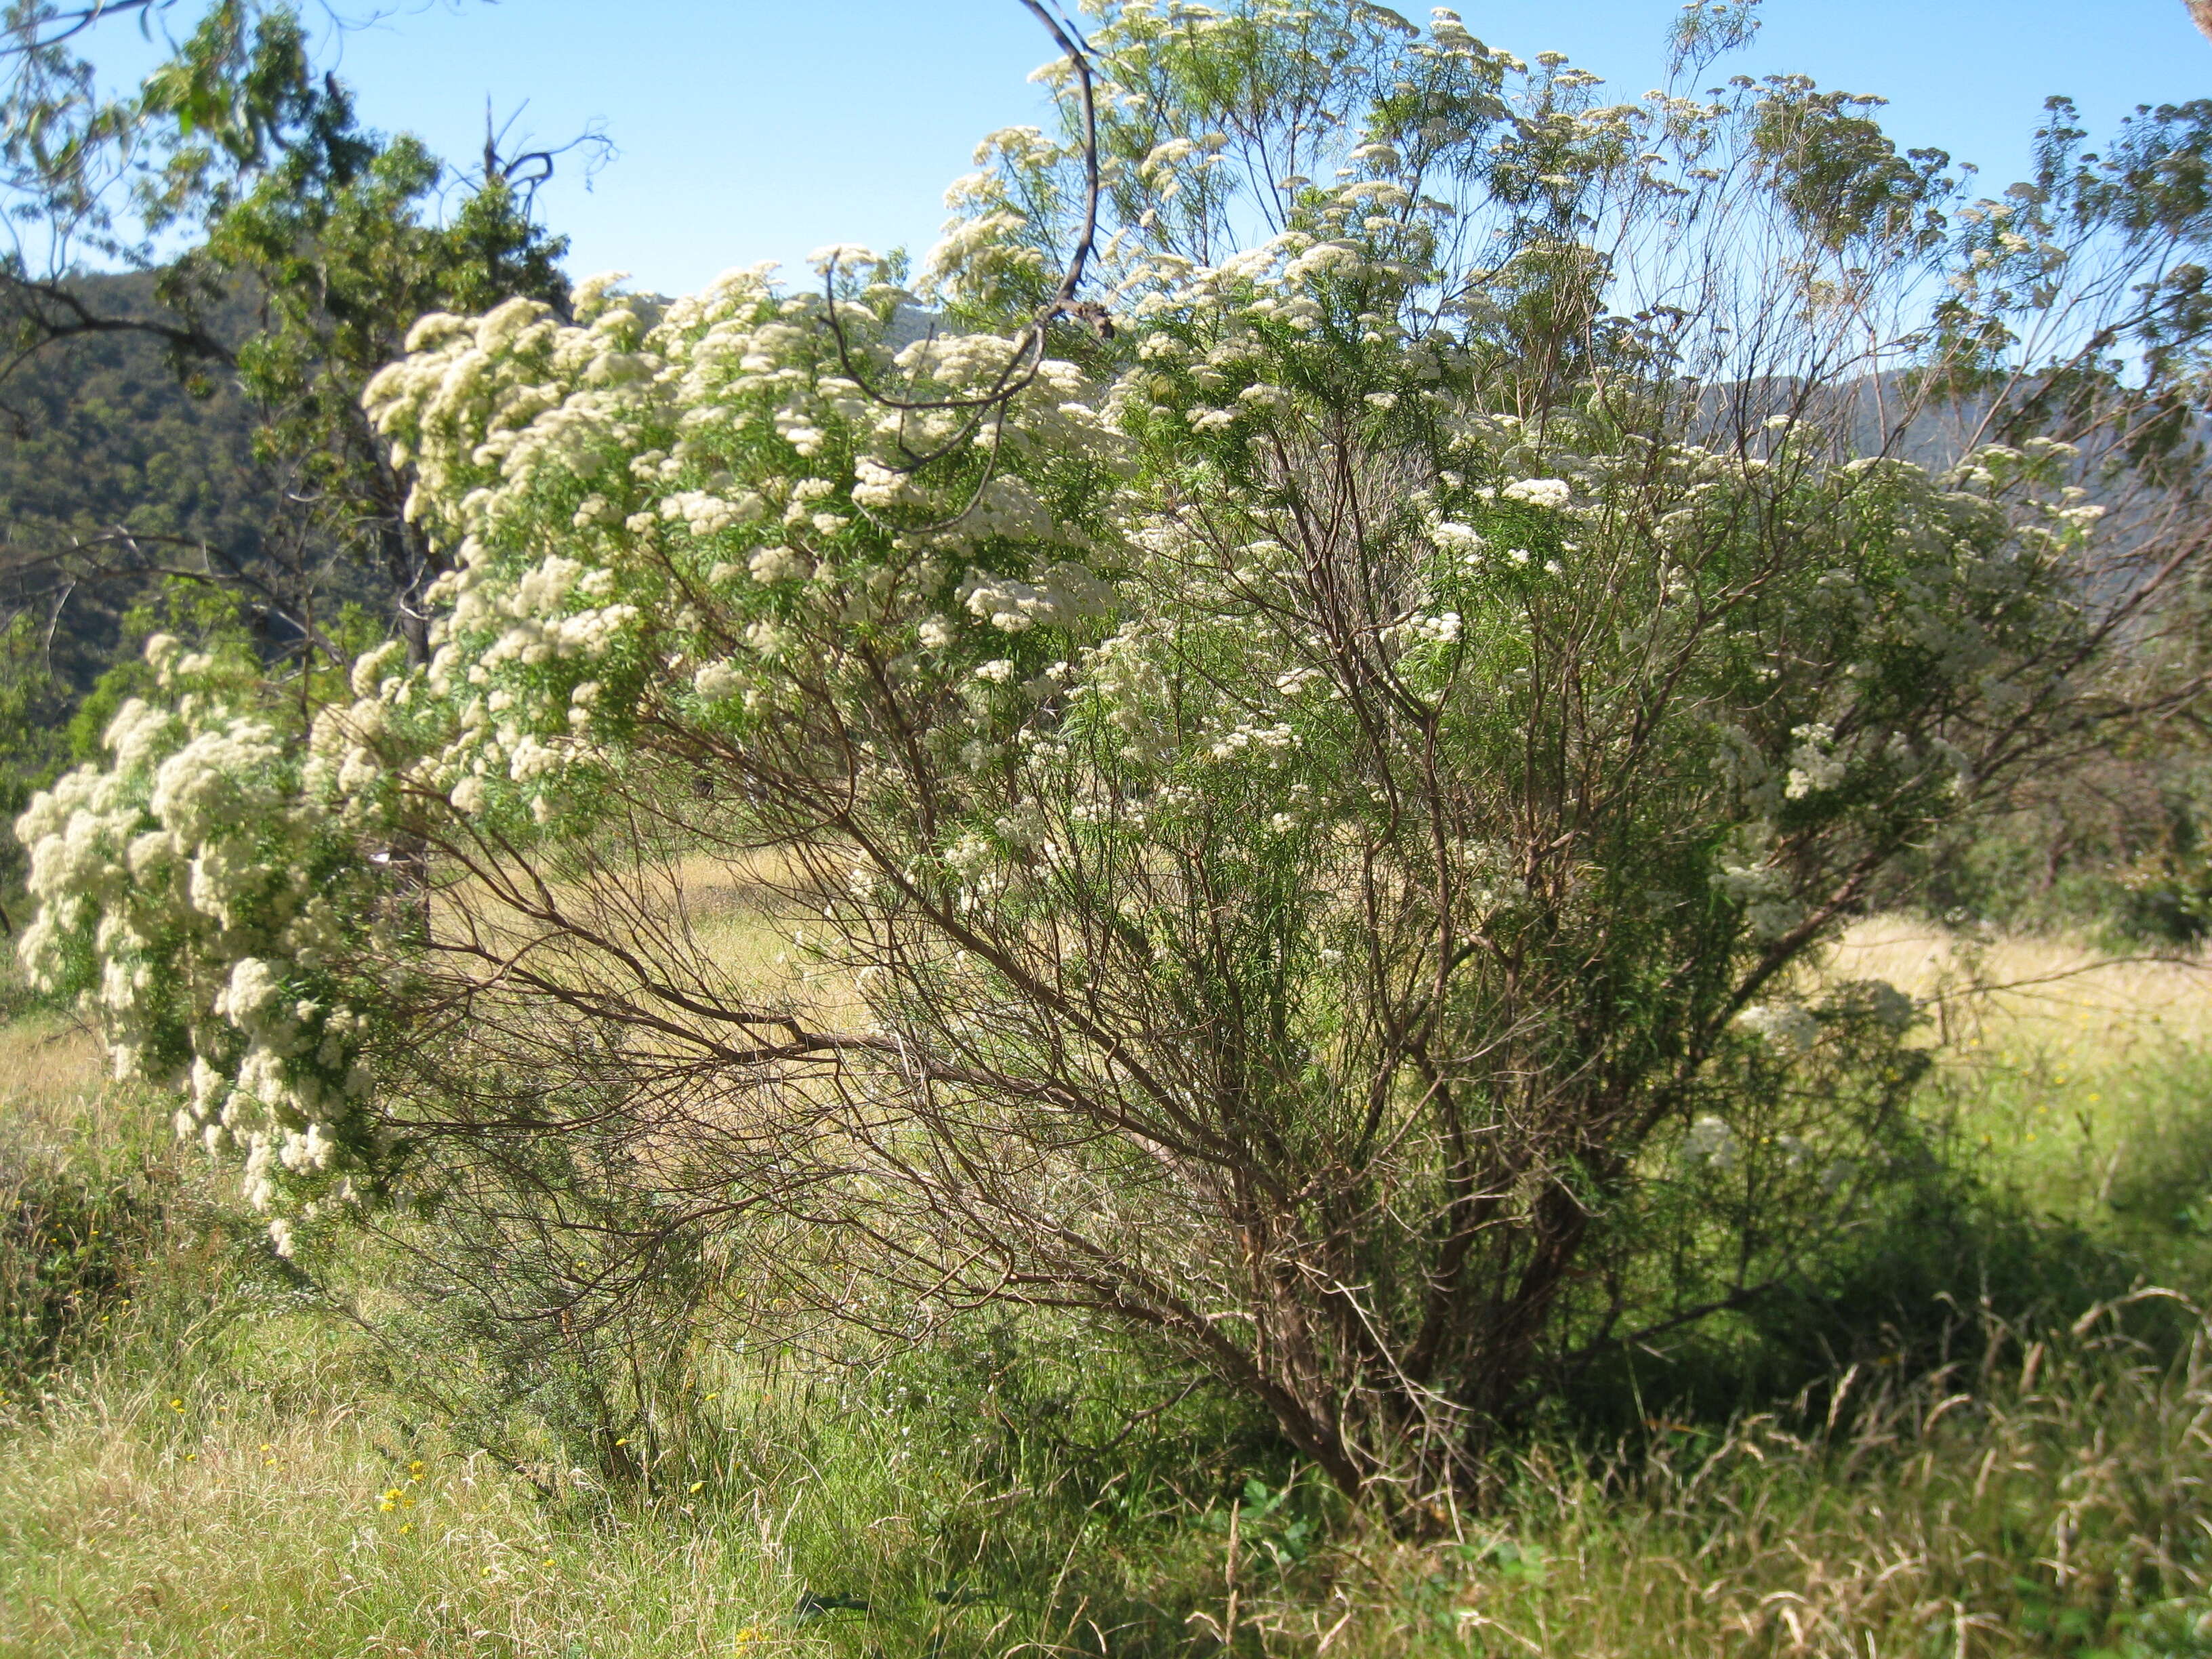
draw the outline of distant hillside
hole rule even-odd
[[[288,518],[270,477],[252,459],[250,407],[218,366],[206,373],[206,396],[189,392],[151,336],[113,332],[42,349],[0,383],[0,622],[29,606],[52,629],[54,670],[81,690],[112,659],[122,614],[148,586],[143,579],[99,580],[82,557],[55,565],[76,544],[122,528],[143,535],[180,538],[252,568],[285,551],[272,543]],[[151,279],[137,276],[83,277],[79,288],[104,315],[151,313]],[[235,339],[252,329],[249,307],[234,301],[217,319],[222,335]],[[193,568],[202,561],[189,544],[144,550],[162,562]]]

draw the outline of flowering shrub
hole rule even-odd
[[[155,635],[146,649],[169,706],[130,699],[105,734],[110,764],[78,769],[35,799],[15,828],[32,855],[28,887],[41,907],[19,945],[33,980],[52,990],[74,989],[103,1017],[117,1073],[179,1084],[177,1133],[241,1158],[246,1197],[258,1208],[271,1208],[281,1184],[299,1207],[356,1197],[356,1172],[368,1172],[380,1136],[365,1105],[370,1079],[358,1060],[369,1017],[347,998],[337,966],[360,948],[379,886],[358,864],[360,811],[314,781],[325,759],[288,740],[281,712],[269,708],[252,663],[186,652],[172,635]],[[289,1240],[289,1216],[271,1222],[280,1245]]]
[[[425,532],[453,560],[429,662],[377,652],[292,743],[237,673],[155,647],[171,704],[125,710],[106,767],[72,774],[21,820],[43,908],[26,959],[109,1012],[120,1064],[189,1084],[180,1127],[246,1153],[249,1188],[279,1224],[376,1179],[449,1203],[494,1202],[502,1142],[588,1146],[575,1177],[636,1183],[661,1219],[598,1232],[580,1286],[648,1275],[664,1240],[703,1225],[746,1259],[758,1299],[895,1331],[947,1301],[1031,1300],[1147,1329],[1255,1401],[1349,1490],[1478,1478],[1488,1436],[1589,1356],[1759,1295],[1855,1216],[1911,1144],[1911,1005],[1885,986],[1823,984],[1816,956],[1904,848],[1984,802],[2092,711],[2096,665],[2148,586],[2088,578],[2097,545],[2073,447],[2027,439],[1940,469],[1855,447],[1826,346],[1867,321],[1824,300],[1788,375],[1738,350],[1736,392],[1717,399],[1681,367],[1727,334],[1716,289],[1678,325],[1607,312],[1626,257],[1587,239],[1682,214],[1726,161],[1811,250],[1776,277],[1802,304],[1823,259],[1921,247],[1925,214],[1834,216],[1775,137],[1778,101],[1592,109],[1587,76],[1486,51],[1447,14],[1417,38],[1365,9],[1110,7],[1098,33],[1114,337],[1038,336],[1073,153],[1033,132],[996,138],[933,266],[955,331],[895,344],[902,289],[866,249],[825,250],[817,294],[744,270],[669,306],[586,283],[567,322],[531,301],[425,320],[367,395]],[[761,892],[789,948],[769,974],[706,948],[696,906],[703,863]],[[1300,98],[1209,105],[1207,87],[1295,84]]]

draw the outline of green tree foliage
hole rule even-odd
[[[152,343],[215,404],[212,433],[242,410],[252,433],[252,484],[217,475],[241,512],[252,499],[257,534],[206,536],[196,564],[203,579],[230,585],[263,617],[264,638],[279,652],[313,644],[331,655],[329,626],[345,599],[370,595],[420,652],[424,634],[418,599],[437,562],[404,518],[404,483],[385,461],[359,410],[367,378],[398,352],[414,318],[439,307],[485,306],[517,293],[558,301],[562,245],[532,221],[528,169],[520,180],[489,144],[483,169],[447,212],[452,173],[411,137],[385,138],[359,126],[347,88],[314,68],[299,19],[287,9],[215,3],[135,98],[104,102],[50,9],[19,7],[9,21],[15,74],[7,127],[17,219],[47,231],[50,250],[88,251],[148,271],[153,304],[108,305],[116,293],[57,269],[38,270],[22,240],[0,265],[0,296],[20,364],[58,343],[133,337]],[[76,569],[55,569],[44,593],[94,572],[109,577],[157,562],[111,526],[72,538]],[[191,563],[189,530],[164,530],[158,563]]]
[[[10,815],[52,774],[74,697],[111,714],[137,664],[108,674],[118,650],[144,639],[128,620],[182,581],[246,619],[263,660],[345,657],[364,610],[423,648],[420,593],[439,562],[404,514],[406,482],[388,463],[359,409],[367,378],[400,351],[415,318],[443,307],[483,307],[516,293],[561,300],[560,243],[534,223],[528,194],[551,161],[541,154],[517,170],[488,143],[482,173],[453,197],[450,171],[412,137],[386,138],[361,128],[343,85],[316,72],[297,16],[228,1],[213,5],[136,97],[106,100],[72,44],[101,19],[21,4],[7,14],[9,96],[0,112],[0,184],[9,199],[15,245],[0,256],[0,323],[6,333],[0,449],[0,617],[9,618],[3,694],[33,722],[0,762]],[[136,269],[118,275],[84,275],[87,257]],[[12,856],[0,869],[0,894],[21,872]]]

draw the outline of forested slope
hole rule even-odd
[[[0,386],[0,621],[27,611],[51,641],[51,670],[64,686],[81,693],[113,659],[123,615],[155,582],[149,568],[196,571],[256,568],[291,554],[281,544],[286,517],[279,489],[252,455],[251,406],[219,364],[195,368],[188,383],[154,336],[119,329],[53,344],[22,360]],[[153,313],[151,277],[130,275],[82,277],[82,293],[100,315],[144,316]],[[234,299],[211,319],[222,335],[236,338],[252,324],[249,304]]]

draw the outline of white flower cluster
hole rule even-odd
[[[690,689],[680,717],[737,723],[790,711],[800,677],[817,690],[866,671],[844,647],[854,629],[906,630],[921,651],[896,659],[894,676],[969,674],[965,641],[1086,624],[1111,608],[1112,591],[1091,566],[1107,526],[1051,511],[1024,470],[1036,457],[1064,481],[1073,459],[1114,477],[1125,449],[1070,364],[1016,362],[1013,343],[994,336],[934,335],[893,350],[883,320],[902,301],[887,287],[839,307],[832,330],[821,297],[781,293],[766,267],[729,272],[700,295],[661,307],[592,283],[578,290],[573,324],[519,301],[477,319],[431,319],[416,331],[413,356],[379,374],[366,397],[372,416],[420,476],[410,509],[454,557],[426,690],[453,707],[453,729],[415,768],[415,781],[471,813],[525,807],[545,823],[590,794],[585,781],[614,756],[630,722],[660,709],[671,684]],[[962,407],[897,408],[866,392],[860,379],[955,405],[1013,373],[1020,386],[1000,416],[981,420]],[[848,275],[872,264],[865,248],[823,250]],[[976,734],[979,757],[1004,739]],[[981,727],[1008,716],[977,707]]]
[[[809,732],[834,727],[838,785],[907,807],[889,753],[969,801],[904,853],[907,882],[855,876],[852,902],[872,905],[936,870],[972,908],[1028,882],[1064,881],[1115,836],[1249,836],[1322,865],[1367,838],[1407,891],[1449,893],[1470,930],[1571,926],[1589,894],[1696,921],[1668,944],[1744,953],[1795,934],[1826,868],[1819,840],[1863,796],[1917,804],[1972,773],[1981,712],[2047,704],[2068,689],[2034,668],[2070,616],[2048,563],[2090,530],[2089,506],[2000,501],[2035,458],[1995,449],[1953,477],[1888,459],[1835,470],[1783,426],[1756,456],[1634,436],[1564,403],[1537,421],[1508,414],[1454,330],[1500,291],[1480,279],[1437,319],[1432,207],[1415,176],[1466,137],[1421,128],[1357,145],[1335,185],[1295,178],[1289,230],[1212,265],[1169,249],[1213,245],[1134,227],[1099,256],[1130,351],[1108,390],[1020,337],[896,331],[903,295],[865,248],[823,249],[842,300],[786,293],[757,268],[668,304],[584,283],[567,319],[530,301],[422,321],[366,403],[415,485],[407,510],[450,562],[427,666],[372,653],[301,744],[254,701],[194,690],[211,669],[157,641],[173,707],[128,706],[109,734],[111,763],[65,777],[23,817],[40,909],[22,948],[42,982],[82,988],[110,1015],[122,1064],[188,1085],[187,1128],[243,1152],[258,1203],[341,1178],[368,1145],[357,1121],[363,1024],[331,969],[393,893],[373,862],[386,800],[442,803],[506,836],[588,826],[602,780],[653,743],[686,759],[776,741],[804,767]],[[1022,189],[1072,158],[1033,129],[994,138],[933,263],[956,289],[1032,294],[1045,257]],[[1173,214],[1211,212],[1228,141],[1164,130],[1115,164]],[[1544,751],[1571,752],[1592,820],[1638,801],[1617,844],[1530,826]],[[1869,989],[1820,1012],[1776,1004],[1741,1016],[1767,1043],[1798,1054],[1840,1012],[1902,1030],[1910,1001]],[[1708,905],[1603,861],[1653,835],[1714,864]],[[1475,88],[1517,67],[1443,15],[1415,55]],[[1324,453],[1346,459],[1326,527],[1285,508],[1300,471]],[[1116,9],[1100,32],[1212,28],[1217,13],[1165,0]],[[1738,1149],[1717,1118],[1692,1126],[1696,1158],[1724,1169]],[[1740,556],[1771,524],[1787,559]],[[1291,0],[1256,0],[1285,27],[1307,14]],[[1437,835],[1377,831],[1430,811]],[[1316,601],[1331,561],[1352,576]],[[1504,138],[1483,167],[1521,167]],[[1619,117],[1562,114],[1577,132]],[[1273,441],[1262,465],[1224,465]],[[1549,91],[1582,84],[1547,64]]]
[[[958,597],[969,613],[1001,632],[1019,633],[1041,624],[1062,625],[1104,613],[1111,601],[1111,589],[1085,568],[1062,562],[1043,569],[1036,582],[977,573],[963,584]]]
[[[363,1021],[337,1000],[327,970],[349,943],[348,880],[334,863],[345,812],[302,789],[305,771],[331,786],[342,774],[366,790],[380,774],[361,763],[361,745],[326,744],[310,757],[217,690],[199,689],[216,665],[157,635],[146,649],[171,708],[133,698],[117,713],[105,736],[110,765],[77,769],[35,797],[14,829],[31,853],[29,887],[40,907],[18,949],[32,981],[52,992],[75,990],[101,1014],[117,1074],[184,1086],[178,1133],[243,1158],[246,1197],[258,1208],[273,1209],[287,1181],[307,1196],[350,1194],[347,1172],[362,1145],[359,1111],[370,1082],[357,1057]],[[364,658],[356,681],[373,682],[388,659]]]
[[[1573,489],[1566,481],[1557,478],[1539,478],[1518,481],[1504,486],[1498,493],[1502,499],[1526,503],[1554,511],[1565,511],[1571,505]]]
[[[1833,727],[1824,723],[1808,723],[1794,727],[1791,734],[1797,743],[1791,754],[1784,794],[1788,799],[1799,799],[1834,788],[1842,782],[1848,770],[1848,760],[1832,750],[1835,737]]]
[[[1713,878],[1714,885],[1729,898],[1744,904],[1751,936],[1762,944],[1780,939],[1799,926],[1807,913],[1793,895],[1787,872],[1771,865],[1744,857],[1725,860]]]

